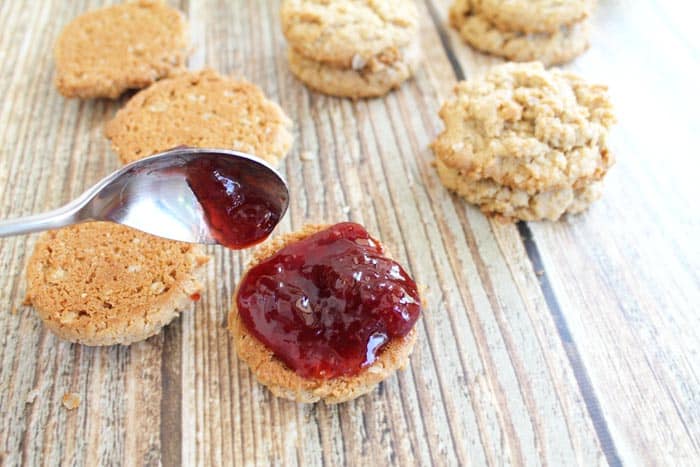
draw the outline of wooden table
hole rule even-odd
[[[457,79],[476,74],[499,61],[471,51],[445,23],[449,0],[418,1],[422,19],[421,38],[427,58],[416,78],[386,99],[354,102],[312,94],[289,74],[275,0],[183,0],[179,7],[188,14],[197,48],[190,64],[242,75],[259,84],[295,121],[295,146],[281,167],[290,183],[294,201],[279,231],[295,229],[307,222],[359,221],[380,237],[428,290],[420,341],[409,367],[368,396],[337,406],[295,404],[272,397],[237,359],[224,325],[232,291],[248,255],[213,247],[204,299],[159,335],[132,347],[89,348],[62,342],[45,330],[32,310],[24,306],[24,268],[36,236],[0,240],[0,464],[131,465],[373,465],[638,464],[698,465],[700,461],[700,195],[699,184],[700,39],[692,12],[678,2],[600,0],[591,50],[569,67],[588,77],[609,84],[620,121],[611,139],[618,162],[607,178],[605,197],[584,214],[564,222],[503,225],[490,220],[443,189],[432,166],[429,144],[442,127],[436,113]],[[103,135],[103,125],[123,102],[64,100],[53,87],[52,43],[63,26],[75,15],[100,5],[100,0],[53,1],[3,0],[0,11],[0,218],[31,214],[66,202],[119,165]],[[82,403],[70,411],[61,404],[65,393],[78,393]],[[308,150],[314,160],[299,157]]]

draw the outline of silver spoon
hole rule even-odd
[[[287,184],[278,172],[259,158],[236,151],[217,149],[180,147],[131,163],[106,177],[69,204],[46,213],[0,222],[0,237],[23,234],[62,227],[87,221],[113,221],[160,237],[192,243],[212,244],[220,243],[233,248],[243,248],[259,242],[266,238],[285,213],[288,206],[289,196]]]

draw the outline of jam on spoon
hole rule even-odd
[[[300,376],[313,379],[329,379],[340,376],[352,376],[373,363],[390,341],[408,335],[422,310],[416,284],[398,263],[386,257],[380,244],[370,236],[362,226],[354,223],[340,223],[288,245],[250,269],[241,282],[236,299],[239,316],[246,329]]]
[[[231,249],[243,249],[256,244],[268,237],[283,215],[288,200],[273,189],[268,189],[277,181],[272,179],[275,175],[261,165],[256,171],[248,164],[243,168],[236,159],[217,158],[215,159],[196,159],[188,163],[185,169],[187,183],[203,208],[206,220],[216,241]]]

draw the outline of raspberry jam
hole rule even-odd
[[[340,223],[287,246],[249,270],[239,286],[236,303],[241,321],[248,331],[273,351],[275,355],[300,376],[311,379],[325,379],[356,374],[374,361],[391,339],[403,337],[411,331],[421,311],[420,300],[415,283],[398,263],[384,256],[382,247],[357,223]]]
[[[272,186],[274,176],[268,170],[261,166],[246,164],[244,168],[236,158],[203,158],[194,160],[187,165],[185,171],[187,183],[203,208],[206,220],[214,237],[220,244],[233,249],[242,249],[258,243],[267,238],[279,221],[285,210],[287,199],[279,196],[274,189],[267,189]]]

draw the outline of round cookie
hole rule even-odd
[[[331,2],[323,0],[284,0],[281,10],[282,28],[290,47],[289,54],[290,69],[297,77],[311,88],[330,95],[354,98],[378,97],[396,88],[413,75],[420,58],[420,48],[418,40],[418,12],[412,0],[340,0]]]
[[[308,59],[340,68],[350,69],[357,66],[358,62],[366,63],[375,58],[385,63],[390,63],[400,58],[401,49],[414,41],[418,31],[418,14],[414,3],[410,0],[284,0],[281,9],[282,30],[291,48]]]
[[[593,0],[470,0],[478,13],[501,30],[506,31],[518,31],[526,33],[555,32],[559,30],[561,26],[578,22],[589,17],[593,4]]]
[[[582,212],[593,202],[602,197],[602,182],[583,183],[581,188],[568,187],[533,193],[521,189],[500,185],[489,179],[475,181],[462,176],[459,171],[448,166],[443,162],[437,159],[436,166],[439,176],[444,186],[461,196],[470,203],[479,206],[482,212],[505,222],[516,220],[536,221],[545,219],[555,221],[565,214],[576,214]]]
[[[232,309],[228,317],[228,326],[235,343],[237,354],[248,365],[258,381],[267,387],[276,396],[303,403],[311,403],[321,400],[328,404],[340,403],[353,399],[369,392],[379,383],[389,377],[397,370],[405,367],[416,343],[418,330],[414,327],[405,337],[389,341],[374,363],[353,376],[342,376],[326,380],[314,380],[301,377],[282,362],[241,323],[236,306],[238,291],[237,287],[233,301]],[[306,225],[299,231],[279,236],[258,248],[253,255],[248,270],[272,255],[288,244],[301,240],[328,227],[324,225]]]
[[[193,301],[198,300],[202,286],[198,280],[208,259],[200,246],[161,239],[121,225],[104,222],[92,222],[47,232],[38,240],[27,267],[27,303],[34,307],[46,326],[56,335],[66,340],[87,345],[128,344],[145,339],[157,333],[183,310],[190,308]]]
[[[143,88],[158,80],[184,68],[189,46],[186,21],[181,13],[159,1],[138,0],[89,12],[76,18],[63,29],[56,42],[54,51],[56,66],[55,83],[60,93],[67,97],[92,98],[118,98],[125,90]]]
[[[501,30],[482,16],[474,12],[469,6],[469,0],[458,0],[450,11],[450,22],[457,29],[464,40],[475,49],[511,60],[524,62],[537,60],[548,66],[566,63],[572,60],[587,50],[589,45],[590,25],[586,20],[568,25],[563,25],[554,32],[548,33],[527,33]]]
[[[291,121],[277,104],[267,99],[260,88],[246,81],[223,76],[212,70],[206,69],[201,71],[184,73],[174,77],[162,80],[136,94],[116,115],[106,126],[105,133],[122,162],[126,164],[168,149],[182,145],[197,147],[230,148],[257,156],[271,163],[277,163],[285,156],[292,144]]]
[[[432,145],[436,156],[438,173],[444,184],[491,214],[527,220],[546,218],[554,220],[566,212],[579,212],[600,195],[600,182],[614,161],[607,145],[607,134],[615,119],[605,86],[589,84],[577,76],[557,70],[548,71],[538,62],[520,64],[510,63],[493,68],[484,77],[459,83],[455,88],[455,97],[444,104],[439,113],[446,127]]]
[[[309,59],[298,53],[293,49],[289,50],[288,55],[290,69],[295,76],[314,90],[331,95],[356,99],[363,98],[379,97],[398,87],[414,74],[420,60],[420,48],[416,45],[402,55],[402,59],[386,64],[379,62],[375,62],[374,66],[345,69],[331,66]]]

